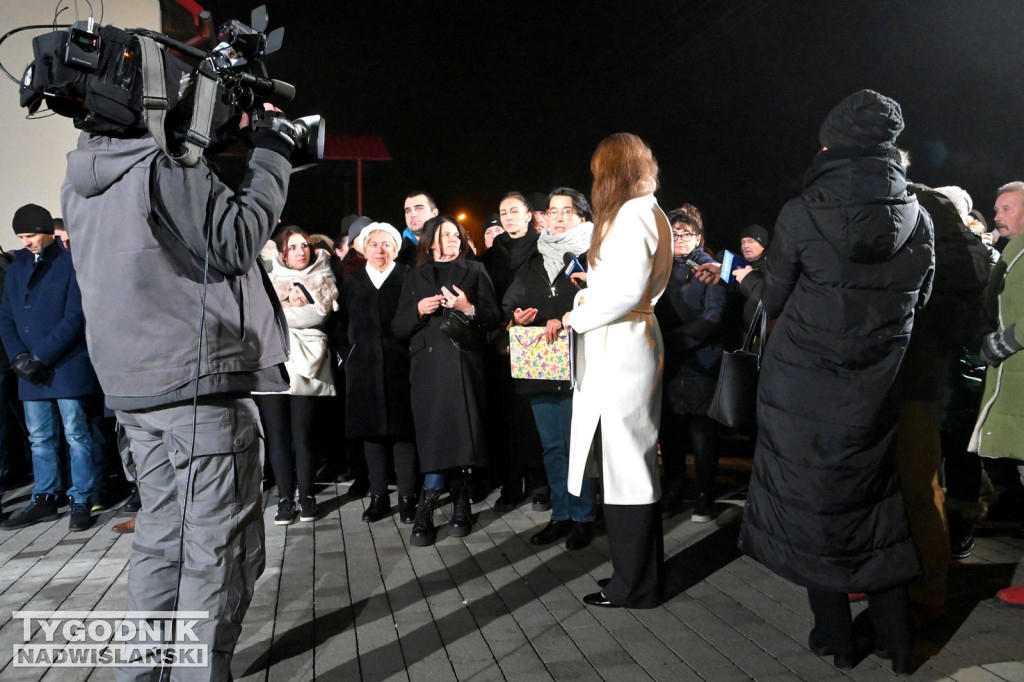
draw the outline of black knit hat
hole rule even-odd
[[[54,234],[53,219],[51,214],[43,207],[33,204],[28,204],[16,210],[13,220],[13,226],[15,234]]]
[[[762,247],[767,248],[769,240],[769,233],[765,228],[758,224],[752,224],[744,229],[740,234],[740,239],[751,238],[759,242]]]
[[[549,200],[548,195],[538,192],[531,192],[526,198],[530,206],[532,211],[547,211]]]
[[[484,231],[490,227],[495,226],[501,227],[501,224],[498,213],[493,213],[488,216],[485,220],[483,226]]]
[[[869,89],[864,89],[849,96],[833,108],[826,117],[820,129],[819,140],[822,146],[832,149],[869,149],[877,147],[891,147],[904,127],[904,123],[900,106],[896,101]]]

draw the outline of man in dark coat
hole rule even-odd
[[[26,248],[17,252],[6,276],[3,298],[0,302],[0,332],[13,369],[19,378],[19,396],[23,402],[31,446],[35,485],[32,502],[2,524],[4,528],[20,528],[39,522],[56,520],[61,503],[56,494],[61,489],[58,456],[60,433],[59,415],[70,451],[72,485],[67,491],[71,504],[69,531],[87,530],[92,523],[88,500],[93,492],[95,472],[92,454],[93,442],[85,398],[99,393],[98,381],[90,362],[85,340],[85,324],[80,293],[70,254],[54,236],[53,218],[47,210],[33,203],[17,209],[12,226]]]
[[[895,672],[908,672],[913,667],[908,584],[922,569],[908,527],[891,448],[897,430],[897,404],[890,393],[908,343],[916,310],[926,302],[934,265],[932,223],[911,194],[894,140],[904,126],[897,102],[865,89],[845,99],[829,113],[819,133],[822,147],[807,175],[802,195],[784,205],[774,230],[763,302],[768,315],[778,319],[766,345],[758,390],[758,443],[739,546],[775,572],[807,588],[815,623],[809,646],[818,655],[832,654],[838,667],[851,667],[857,658],[848,597],[849,592],[867,592],[880,648],[892,654]]]

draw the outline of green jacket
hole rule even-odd
[[[985,457],[1003,457],[1024,460],[1024,352],[1018,352],[997,366],[988,368],[980,411],[969,449]],[[998,299],[998,320],[1000,330],[1015,322],[1019,330],[1024,327],[1024,236],[1019,235],[1008,243],[1003,252],[1001,260],[1006,269],[1002,289]]]

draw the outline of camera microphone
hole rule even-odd
[[[236,74],[240,82],[253,88],[255,92],[268,97],[278,97],[285,101],[291,101],[297,92],[294,86],[286,82],[279,80],[259,77],[247,73],[241,72]]]

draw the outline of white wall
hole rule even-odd
[[[79,132],[68,117],[52,116],[38,120],[26,120],[27,110],[20,108],[18,86],[0,73],[0,243],[5,249],[22,248],[10,227],[15,209],[27,203],[36,203],[46,208],[56,217],[60,215],[59,193],[65,172],[65,154],[75,146]],[[103,24],[125,28],[143,27],[160,30],[159,0],[103,0]],[[0,14],[0,35],[20,26],[52,23],[55,3],[42,0],[2,0],[3,10]],[[21,32],[10,37],[0,47],[0,61],[15,77],[20,78],[24,69],[32,60],[32,37],[48,31],[48,28]],[[75,16],[73,0],[61,4],[71,5],[72,9],[61,14],[57,22],[65,24],[88,17],[88,4],[81,0],[77,3],[80,16]],[[93,0],[93,7],[99,12],[101,1]]]

